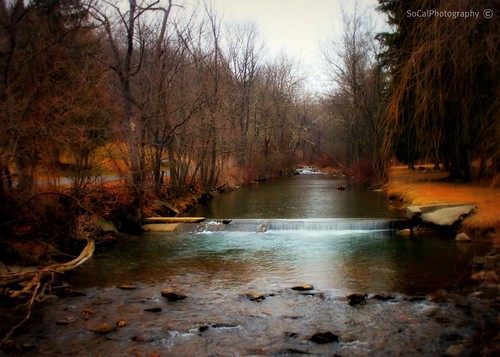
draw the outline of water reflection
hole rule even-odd
[[[111,286],[133,282],[164,284],[174,278],[180,284],[214,286],[220,284],[227,285],[237,290],[254,288],[265,285],[287,286],[291,284],[310,283],[321,288],[343,292],[355,291],[366,292],[379,292],[390,291],[414,294],[424,294],[440,288],[451,289],[466,282],[464,277],[469,259],[479,247],[463,252],[457,249],[452,239],[436,237],[427,237],[420,240],[411,240],[395,237],[392,231],[366,231],[362,232],[338,231],[270,231],[265,233],[245,232],[234,232],[149,234],[136,241],[100,253],[90,262],[73,275],[72,283],[80,287]]]
[[[200,216],[216,218],[361,218],[365,217],[374,218],[388,217],[390,215],[387,197],[383,192],[375,192],[368,190],[362,185],[339,179],[335,176],[327,174],[317,175],[299,175],[292,178],[272,181],[246,187],[220,195],[208,202],[195,208],[191,213],[194,216]],[[336,190],[336,186],[340,184],[346,185],[347,189],[343,191]]]

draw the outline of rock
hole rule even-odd
[[[305,317],[304,315],[284,315],[283,318],[286,319],[293,319],[291,320],[301,319]]]
[[[118,288],[122,290],[134,290],[138,288],[136,285],[132,284],[122,284],[124,285],[120,285]]]
[[[346,186],[344,185],[339,185],[335,188],[338,190],[345,190],[346,188]]]
[[[365,301],[367,297],[367,294],[351,294],[347,296],[347,297],[349,301],[349,305],[352,306],[358,305],[359,304]]]
[[[69,325],[70,324],[75,322],[76,320],[76,318],[72,316],[69,316],[57,321],[56,320],[56,325],[61,326]]]
[[[369,298],[380,301],[385,301],[394,300],[395,298],[395,297],[390,295],[384,294],[376,294],[372,296]]]
[[[460,355],[463,351],[465,347],[464,344],[455,344],[457,345],[452,345],[448,347],[447,351],[445,352],[444,356],[450,357],[454,357]]]
[[[198,327],[197,330],[201,333],[206,331],[212,326],[208,325],[202,325]]]
[[[455,240],[459,242],[471,242],[472,240],[466,233],[462,232],[456,235]]]
[[[291,288],[292,290],[301,291],[307,291],[314,290],[314,286],[311,284],[304,284],[302,285],[298,285]]]
[[[168,288],[161,291],[161,296],[165,297],[167,300],[171,301],[175,301],[182,300],[187,298],[187,296],[179,292],[173,290],[173,289]]]
[[[100,326],[95,328],[90,329],[90,331],[100,335],[105,335],[112,332],[116,331],[119,327],[118,325],[110,325],[106,323],[104,323]]]
[[[102,233],[118,233],[118,231],[116,227],[113,222],[103,219],[105,218],[101,218],[96,222]]]
[[[269,226],[269,222],[260,222],[257,228],[256,232],[261,233],[263,233],[267,231]]]
[[[265,299],[267,297],[264,295],[255,293],[249,292],[251,293],[246,293],[239,295],[241,296],[250,299],[248,300],[259,302]]]
[[[161,312],[162,310],[161,308],[157,307],[153,308],[148,308],[144,309],[144,311],[149,312],[158,313],[156,312]]]
[[[459,205],[452,207],[445,207],[433,208],[430,212],[425,212],[422,207],[422,222],[424,223],[431,224],[444,227],[448,226],[452,226],[461,221],[465,217],[472,214],[476,211],[476,206],[472,205]]]
[[[226,228],[225,227],[224,223],[217,221],[209,221],[211,222],[203,223],[199,223],[201,224],[197,227],[196,232],[215,232],[222,231]]]
[[[409,237],[413,234],[412,233],[411,229],[401,229],[396,232],[396,236],[401,237]]]
[[[311,336],[309,340],[316,343],[321,344],[323,344],[333,342],[339,342],[339,337],[330,332],[320,332]]]

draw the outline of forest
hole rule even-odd
[[[333,83],[328,93],[313,93],[307,89],[293,59],[284,55],[270,60],[256,26],[250,22],[225,24],[207,0],[192,9],[175,0],[56,0],[0,0],[0,252],[0,261],[7,264],[35,265],[42,261],[50,263],[47,269],[0,282],[0,294],[14,298],[34,298],[41,295],[54,273],[80,265],[91,256],[99,235],[101,218],[114,222],[123,232],[138,233],[142,217],[152,213],[171,214],[186,207],[187,198],[209,199],[214,192],[233,189],[242,185],[289,174],[300,165],[328,166],[378,187],[387,181],[389,164],[396,159],[412,168],[422,162],[435,164],[436,169],[447,171],[451,180],[495,180],[500,170],[500,85],[500,4],[494,0],[379,0],[378,11],[386,17],[389,31],[375,34],[360,9],[344,18],[342,37],[329,40],[324,47],[325,75]],[[418,9],[431,8],[458,16],[413,17]],[[68,263],[53,263],[67,254],[78,257]],[[477,18],[459,17],[466,11],[477,11]],[[492,18],[482,14],[486,7],[494,12]],[[26,281],[16,290],[7,288],[20,281]],[[158,208],[158,198],[169,204]]]

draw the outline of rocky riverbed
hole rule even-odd
[[[409,296],[398,294],[361,292],[342,294],[306,285],[298,286],[262,286],[260,291],[242,291],[237,295],[233,289],[203,284],[191,275],[191,284],[183,286],[164,286],[135,283],[116,287],[83,289],[82,296],[56,297],[51,301],[35,308],[32,321],[3,350],[2,355],[45,356],[189,356],[287,356],[291,355],[334,356],[456,356],[493,355],[498,352],[500,301],[495,297],[486,297],[485,293],[455,294],[442,291],[426,296]],[[6,314],[17,314],[14,310]]]

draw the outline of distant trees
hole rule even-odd
[[[382,118],[384,103],[382,95],[385,79],[378,61],[378,49],[367,15],[360,13],[357,4],[354,13],[350,15],[343,14],[344,24],[344,29],[340,40],[332,39],[328,47],[324,49],[324,53],[333,87],[331,94],[323,101],[332,122],[332,139],[337,141],[337,155],[341,155],[343,162],[351,169],[352,173],[382,183],[385,178],[385,162],[387,154],[384,148]]]
[[[498,35],[500,28],[499,7],[497,2],[476,0],[460,1],[443,0],[430,2],[422,0],[407,1],[379,0],[379,9],[388,15],[389,21],[396,31],[379,35],[387,49],[383,58],[391,74],[391,82],[388,95],[387,127],[395,145],[396,155],[411,165],[418,157],[441,161],[445,169],[450,172],[450,178],[470,180],[473,176],[471,163],[473,159],[481,159],[481,176],[485,173],[488,160],[492,161],[494,171],[498,172],[500,150],[498,144],[500,137],[499,90],[500,66],[500,39]],[[478,17],[442,16],[419,17],[414,15],[419,10],[432,10],[457,14],[472,11],[478,12]],[[486,8],[492,10],[495,15],[485,19],[483,12]]]
[[[268,176],[291,167],[297,146],[295,142],[300,136],[295,125],[295,107],[300,102],[299,80],[293,76],[293,66],[284,59],[276,63],[261,61],[256,26],[235,24],[236,32],[223,33],[218,16],[208,4],[200,7],[198,14],[186,14],[187,10],[169,1],[164,4],[154,1],[128,1],[125,8],[107,0],[92,4],[93,20],[108,40],[109,66],[114,73],[116,88],[113,93],[121,107],[121,118],[115,126],[122,129],[114,138],[127,145],[123,155],[130,169],[131,181],[138,195],[152,189],[158,194],[163,192],[176,197],[197,189],[209,194],[214,189],[230,183],[231,185]]]

